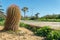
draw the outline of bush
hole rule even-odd
[[[39,36],[47,36],[52,30],[48,27],[50,26],[45,26],[43,27],[39,29],[38,28],[35,34]]]
[[[38,28],[34,27],[31,29],[35,34]]]
[[[0,18],[0,21],[6,20],[4,18]]]
[[[33,16],[29,19],[32,20],[36,20],[36,17]]]
[[[51,31],[49,35],[47,35],[46,40],[60,40],[60,31],[52,31],[52,33]]]

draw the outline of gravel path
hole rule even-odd
[[[53,29],[60,30],[60,22],[45,22],[35,21],[31,21],[21,20],[21,22],[31,25],[33,25],[41,27],[45,26],[49,26]]]

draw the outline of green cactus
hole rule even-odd
[[[21,18],[19,7],[15,5],[11,5],[7,10],[7,17],[6,18],[4,30],[8,30],[17,31],[19,26],[19,22]]]

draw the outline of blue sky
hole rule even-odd
[[[43,16],[49,14],[60,14],[60,0],[0,0],[2,2],[0,4],[3,6],[2,9],[3,7],[5,14],[7,9],[10,5],[15,4],[20,7],[20,11],[23,7],[28,7],[29,8],[28,11],[30,11],[25,14],[28,16],[30,16],[36,14],[37,12],[40,13],[39,16]],[[23,15],[24,14],[21,10],[21,15]]]

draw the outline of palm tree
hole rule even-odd
[[[24,19],[26,16],[26,11],[28,11],[28,8],[27,7],[23,7],[22,10],[24,13]]]

